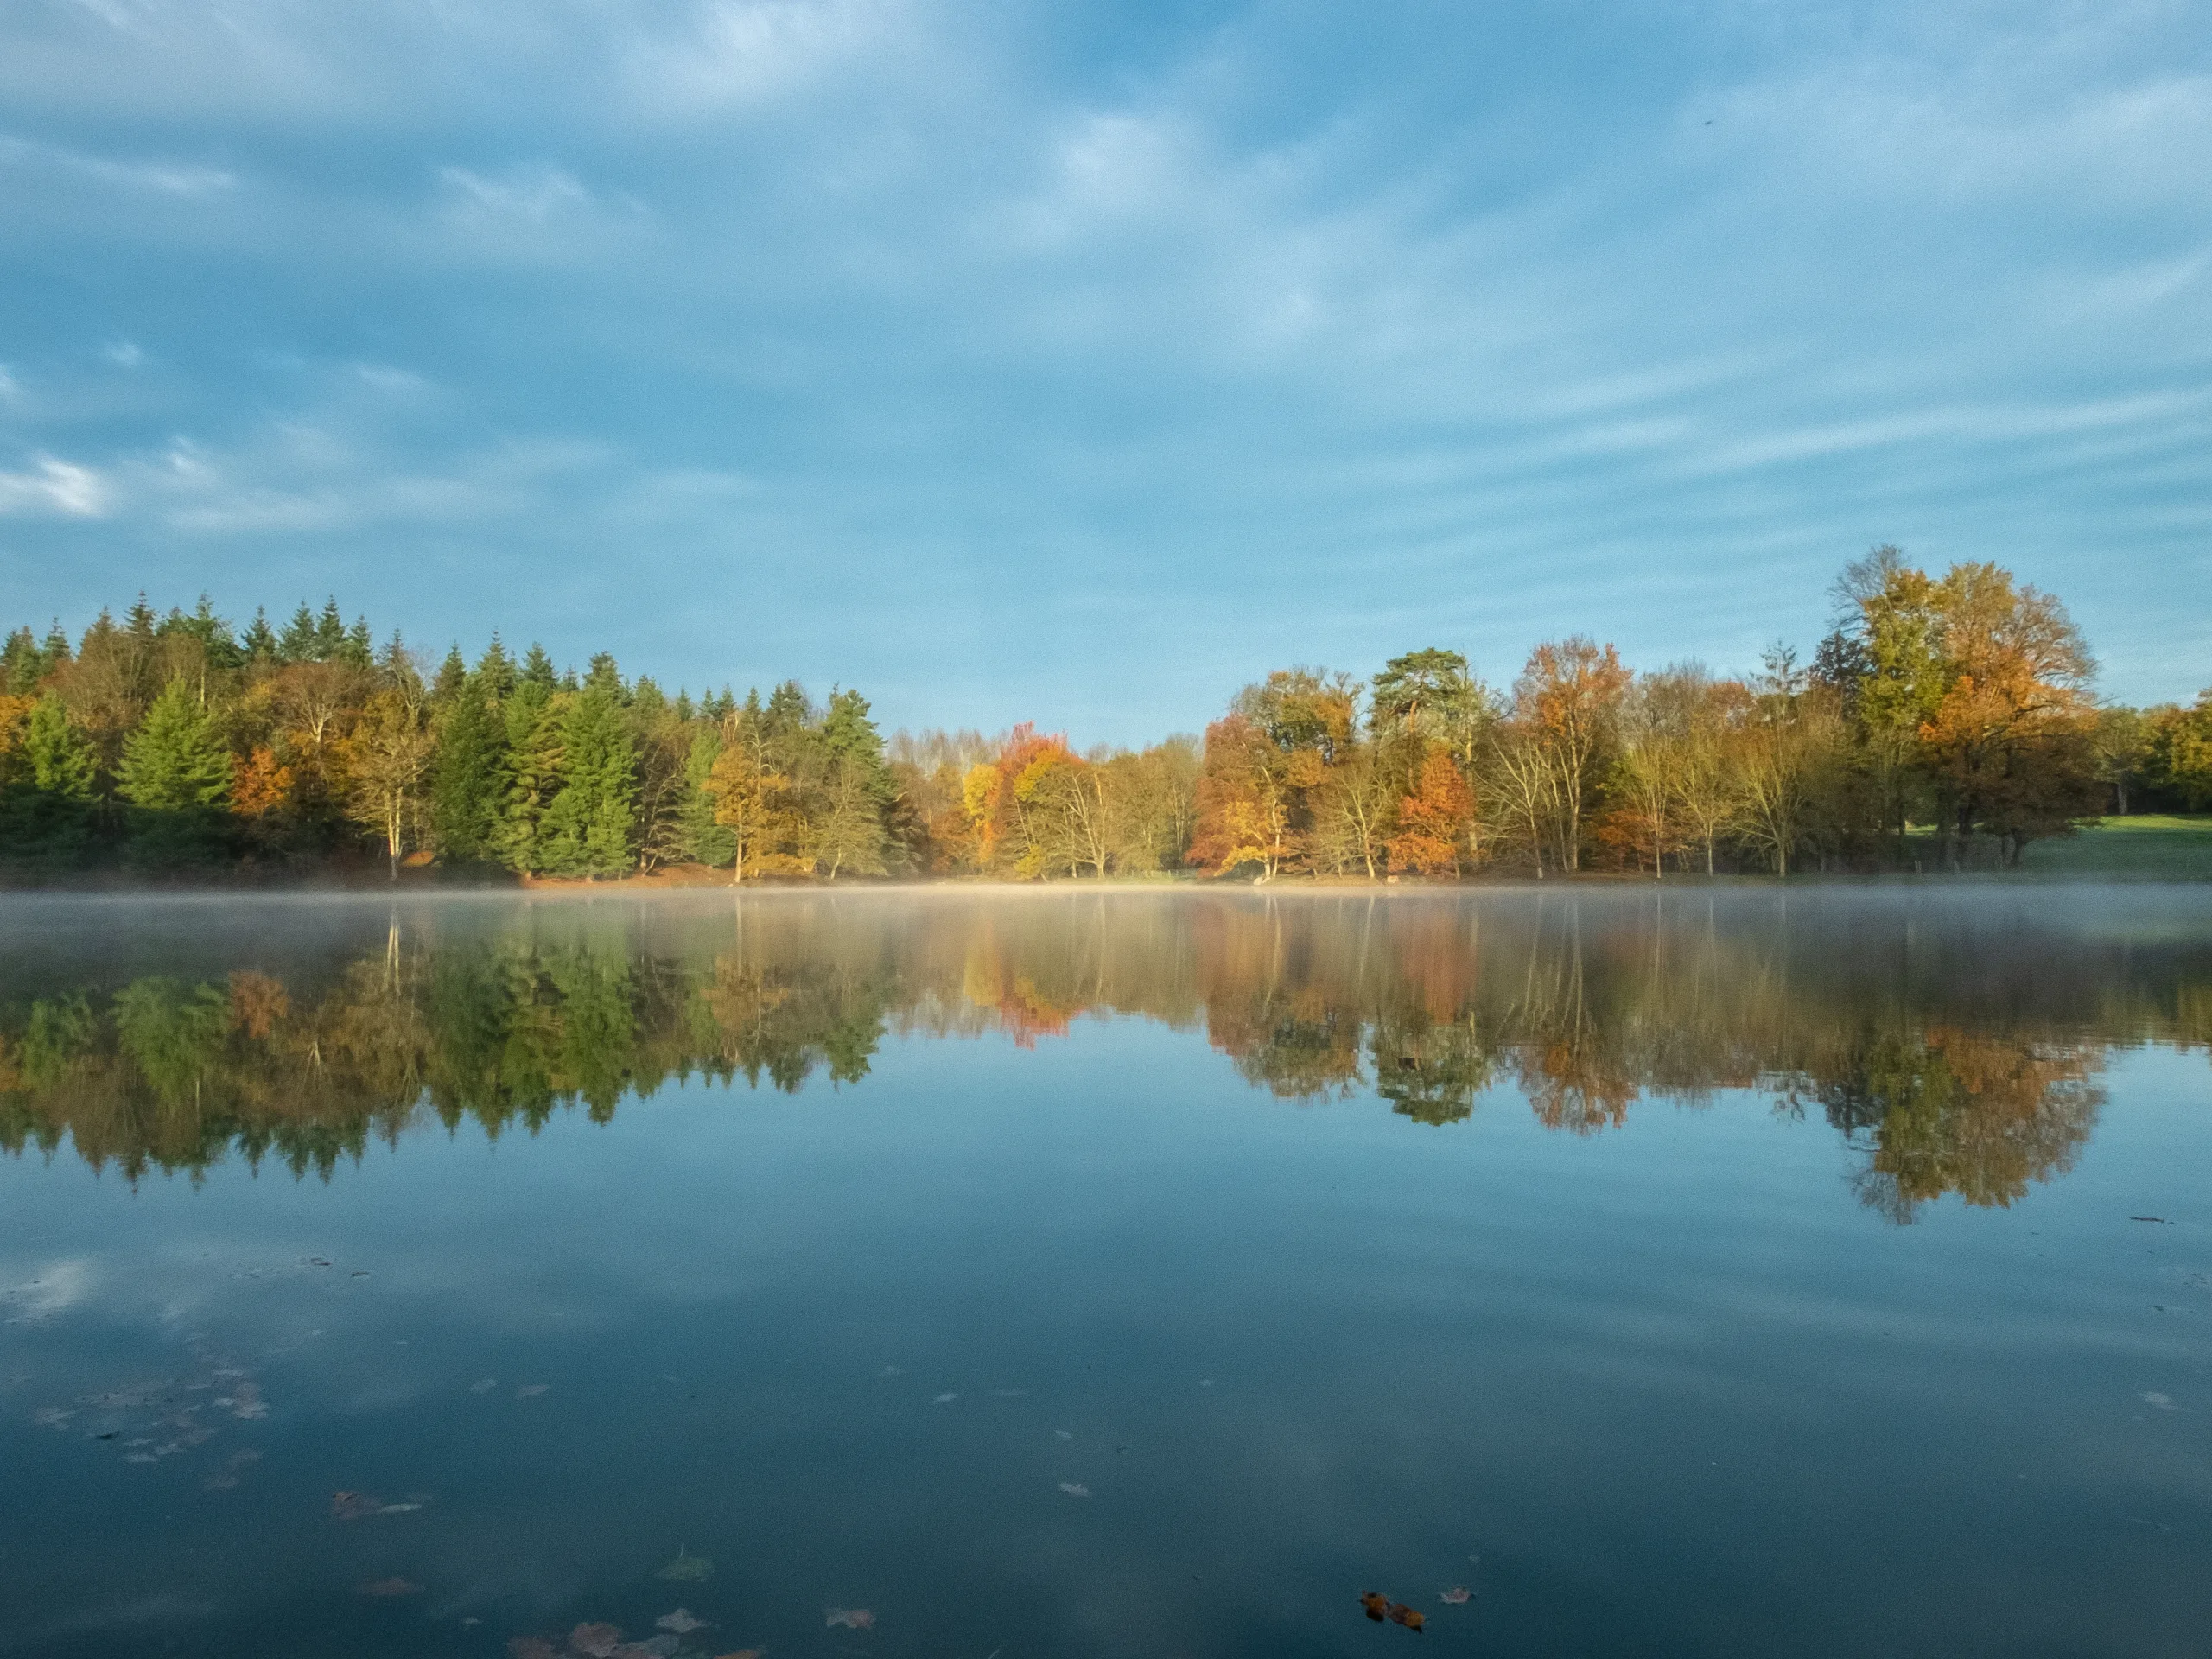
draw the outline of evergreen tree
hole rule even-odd
[[[492,858],[499,850],[509,789],[504,725],[488,702],[481,678],[464,676],[458,690],[440,712],[429,804],[432,836],[439,857],[453,862],[470,862]],[[458,663],[457,651],[449,661]]]
[[[500,810],[496,852],[501,861],[520,873],[533,874],[545,868],[541,833],[543,819],[560,785],[561,759],[560,710],[554,706],[551,691],[525,674],[499,709],[506,760],[505,795]]]
[[[282,659],[278,639],[268,620],[265,607],[257,607],[253,622],[249,626],[239,644],[248,663],[273,664]]]
[[[286,664],[324,660],[319,654],[315,616],[303,600],[277,639],[276,653],[278,660]]]
[[[316,620],[315,633],[315,660],[326,662],[343,660],[347,645],[346,631],[334,598],[330,597]]]
[[[80,862],[92,846],[96,825],[96,755],[89,741],[70,725],[60,701],[48,692],[35,705],[27,721],[20,751],[22,764],[13,786],[0,803],[0,836],[11,858],[35,865],[64,868]]]
[[[533,642],[524,657],[518,675],[519,682],[538,686],[549,693],[558,689],[559,679],[550,658],[540,644]]]
[[[211,715],[183,681],[175,681],[155,700],[137,730],[126,740],[118,774],[118,792],[133,805],[131,839],[135,851],[153,861],[166,863],[212,855],[221,845],[224,815],[221,809],[231,783],[231,761]]]
[[[442,710],[451,705],[461,692],[467,678],[467,668],[456,643],[450,647],[448,655],[442,661],[430,689],[430,702],[434,710]]]
[[[474,671],[480,684],[487,702],[495,707],[505,701],[517,684],[517,672],[512,661],[505,651],[499,635],[495,632]]]
[[[686,792],[677,818],[679,856],[715,868],[734,859],[737,843],[734,830],[716,822],[716,801],[707,787],[711,772],[723,747],[720,734],[710,726],[694,732],[686,761],[684,780]]]
[[[633,860],[632,836],[636,801],[636,747],[617,694],[607,677],[595,674],[594,680],[569,700],[560,721],[561,786],[545,812],[541,837],[543,868],[556,873],[593,876],[620,874],[631,868]]]

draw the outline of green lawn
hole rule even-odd
[[[2020,865],[2023,873],[2069,876],[2212,880],[2212,814],[2202,815],[2143,815],[2100,819],[2071,836],[2031,842]]]

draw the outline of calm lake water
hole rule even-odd
[[[2041,887],[1428,893],[793,893],[543,899],[0,900],[0,1651],[11,1656],[928,1656],[1314,1655],[2204,1655],[2212,1634],[2212,892]],[[1424,1614],[1421,1632],[1364,1615],[1368,1591]]]

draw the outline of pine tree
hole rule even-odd
[[[118,774],[118,792],[134,806],[130,835],[135,851],[152,862],[167,863],[213,855],[221,846],[224,815],[220,810],[231,783],[231,762],[212,717],[186,683],[176,680],[155,700],[137,730],[126,740]]]
[[[69,724],[62,703],[49,692],[33,707],[23,731],[19,775],[0,804],[0,838],[11,859],[35,866],[65,868],[80,862],[92,844],[97,820],[95,753],[90,741]]]
[[[257,607],[254,620],[248,627],[241,640],[241,647],[248,661],[256,664],[272,664],[282,660],[282,652],[277,638],[269,621],[264,607]]]
[[[595,670],[594,678],[569,702],[561,719],[561,786],[546,811],[542,833],[543,867],[554,873],[601,876],[623,874],[633,864],[632,836],[636,800],[636,748],[613,683]]]
[[[439,715],[436,755],[430,788],[430,828],[438,856],[452,862],[469,862],[490,858],[497,854],[509,787],[504,726],[488,702],[481,677],[468,675]]]
[[[537,685],[549,693],[558,689],[558,677],[550,658],[540,643],[533,642],[524,657],[518,673],[519,682]]]
[[[456,643],[450,647],[448,654],[442,663],[430,690],[430,701],[433,709],[441,711],[451,705],[460,694],[467,680],[467,668]]]
[[[505,791],[500,804],[496,852],[501,861],[518,872],[534,874],[544,868],[541,830],[544,814],[560,785],[561,750],[560,710],[554,706],[550,690],[526,677],[518,683],[499,712],[504,730]]]
[[[505,650],[499,635],[495,632],[474,671],[488,703],[497,708],[512,693],[517,683],[516,668]]]
[[[734,860],[738,847],[734,832],[716,821],[716,800],[707,786],[723,746],[720,734],[713,728],[703,728],[694,733],[687,757],[684,778],[686,792],[677,817],[677,837],[681,857],[714,868]]]

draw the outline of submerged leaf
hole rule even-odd
[[[1472,1592],[1465,1587],[1456,1586],[1440,1592],[1440,1600],[1450,1605],[1464,1605],[1471,1599]]]
[[[856,1630],[864,1630],[873,1628],[875,1616],[869,1610],[832,1608],[825,1610],[825,1627],[834,1627],[841,1625]]]
[[[1069,1496],[1080,1498],[1088,1498],[1092,1495],[1087,1486],[1078,1483],[1063,1482],[1058,1484],[1058,1490]]]
[[[712,1574],[713,1565],[710,1560],[690,1555],[686,1548],[680,1547],[678,1556],[657,1571],[654,1576],[664,1580],[683,1582],[703,1582]]]
[[[486,1377],[469,1385],[469,1390],[472,1394],[481,1395],[488,1393],[498,1386],[496,1378]]]
[[[551,1385],[544,1383],[522,1385],[516,1389],[515,1397],[518,1400],[537,1397],[549,1391]]]
[[[619,1627],[602,1622],[580,1624],[569,1634],[568,1645],[575,1653],[584,1656],[588,1659],[611,1659],[623,1642]]]
[[[680,1608],[656,1620],[657,1628],[683,1635],[698,1630],[709,1627],[709,1622],[697,1618],[683,1608]]]

